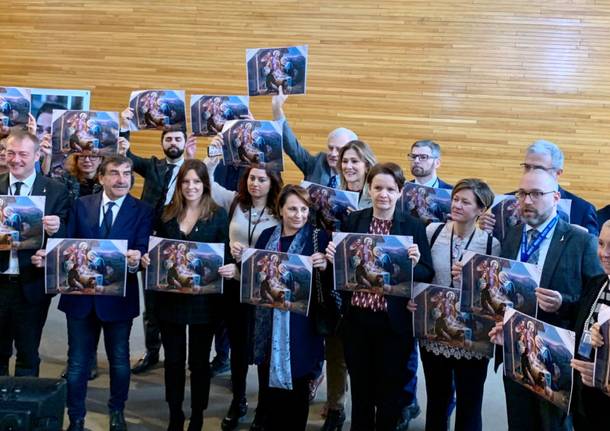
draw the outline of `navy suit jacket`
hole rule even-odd
[[[602,226],[605,222],[606,221],[610,219],[610,205],[606,205],[605,207],[597,211],[598,227],[599,225],[600,231]]]
[[[413,282],[431,282],[434,276],[434,272],[430,248],[427,238],[424,225],[421,221],[399,211],[395,209],[390,235],[404,235],[413,237],[413,243],[418,245],[421,256],[419,262],[413,269]],[[412,315],[406,308],[407,298],[387,295],[385,298],[387,302],[387,310],[392,329],[397,333],[412,332]],[[350,213],[346,221],[341,227],[343,232],[358,233],[368,233],[373,214],[373,208],[369,208]],[[343,314],[349,313],[352,293],[343,291]]]
[[[560,187],[559,189],[562,199],[570,199],[572,202],[571,206],[570,223],[584,227],[590,233],[597,236],[599,235],[599,230],[598,219],[595,207],[587,201],[575,195]]]
[[[84,318],[94,311],[101,321],[110,322],[129,320],[139,315],[139,292],[137,274],[127,272],[126,297],[106,296],[86,296],[62,295],[59,305],[59,309],[65,312],[67,316],[75,318]],[[108,239],[122,239],[128,241],[128,249],[141,251],[142,255],[148,251],[148,240],[152,231],[153,217],[153,210],[149,205],[131,196],[127,195],[112,226]],[[83,239],[101,239],[99,224],[100,207],[102,199],[102,193],[84,196],[76,200],[69,214],[67,225],[67,237]]]
[[[67,190],[62,184],[39,173],[37,173],[32,187],[31,196],[45,196],[45,215],[57,215],[60,219],[60,230],[52,237],[61,237],[65,234],[66,220],[69,208],[69,195]],[[34,267],[31,262],[31,257],[37,250],[19,250],[18,255],[20,275],[19,278],[26,300],[31,303],[35,303],[50,299],[45,293],[44,280],[44,269]],[[9,173],[0,175],[0,194],[4,195],[8,194],[9,181]],[[47,237],[45,232],[45,243]]]

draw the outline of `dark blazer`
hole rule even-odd
[[[438,179],[438,188],[442,189],[446,189],[450,190],[454,187],[453,186],[443,181],[441,178],[437,177]],[[415,182],[415,179],[413,179],[409,181],[411,182]]]
[[[575,195],[560,187],[559,189],[562,199],[570,199],[572,202],[571,206],[570,223],[584,227],[590,233],[594,235],[599,235],[599,230],[598,219],[595,207],[587,201]]]
[[[573,411],[578,412],[589,420],[591,425],[596,422],[601,425],[602,421],[607,423],[607,416],[610,409],[610,397],[602,393],[599,389],[586,386],[582,384],[580,373],[574,370],[574,379],[573,396],[571,405]],[[583,332],[584,326],[600,290],[608,280],[608,276],[605,273],[591,279],[585,287],[580,302],[576,319],[575,329],[576,335],[575,342],[577,352]],[[594,360],[595,351],[593,349],[592,358],[583,358],[576,352],[577,359],[586,360],[590,361]]]
[[[165,201],[165,196],[163,196],[164,186],[163,182],[167,169],[168,164],[166,158],[159,159],[155,156],[148,158],[143,158],[135,155],[129,150],[126,155],[133,161],[133,170],[138,174],[144,178],[143,191],[140,199],[150,205],[156,210],[161,210],[164,205],[159,203]]]
[[[323,152],[313,155],[299,143],[287,121],[283,121],[283,146],[284,152],[288,155],[301,171],[304,176],[304,180],[312,182],[326,186],[329,182],[331,177],[331,169],[327,161],[327,153]]]
[[[596,239],[586,232],[563,221],[559,220],[556,226],[542,270],[540,285],[541,287],[555,290],[561,293],[563,298],[560,310],[555,313],[548,313],[538,309],[538,318],[548,323],[568,329],[573,329],[579,302],[583,288],[592,278],[604,272],[597,257],[597,246]],[[523,225],[521,224],[509,230],[502,245],[501,257],[515,260],[520,250]]]
[[[547,313],[539,308],[537,318],[553,325],[572,330],[575,328],[576,317],[584,287],[603,271],[597,255],[597,242],[595,237],[579,228],[575,227],[560,219],[557,224],[543,265],[541,278],[540,287],[556,290],[562,294],[562,305],[556,313]],[[516,259],[520,250],[523,225],[519,224],[508,231],[502,246],[501,257],[512,259]],[[497,346],[495,358],[495,370],[503,362],[503,351],[501,346]]]
[[[599,225],[600,230],[603,225],[606,221],[610,219],[610,205],[606,205],[605,207],[597,211],[598,227]]]
[[[45,176],[40,173],[37,173],[32,189],[31,195],[36,196],[45,196],[45,215],[57,215],[60,219],[60,230],[53,237],[61,237],[65,234],[66,220],[69,208],[69,197],[67,189],[56,181]],[[48,295],[45,295],[44,278],[44,269],[34,267],[31,262],[31,257],[37,250],[19,250],[18,253],[20,275],[19,279],[24,291],[24,295],[28,302],[35,303],[48,299]],[[8,194],[9,184],[9,173],[0,175],[0,194],[4,195]],[[45,243],[47,236],[45,232]]]
[[[178,324],[208,324],[218,321],[221,316],[221,294],[190,295],[165,292],[153,292],[155,296],[155,312],[159,319]],[[206,221],[199,220],[188,235],[180,231],[179,224],[175,218],[160,224],[155,235],[165,238],[208,243],[226,243],[225,248],[228,248],[227,234],[228,230],[228,220],[226,212],[223,208],[218,208],[210,219]]]
[[[320,363],[324,358],[324,351],[323,338],[317,333],[313,316],[316,311],[316,290],[315,281],[313,283],[308,317],[293,312],[290,316],[290,344],[291,356],[290,354],[292,377],[296,378],[308,376],[311,378],[316,378],[315,372]],[[275,226],[264,230],[259,237],[256,243],[255,248],[264,250],[275,228]],[[318,236],[318,252],[324,252],[329,241],[329,237],[324,230],[320,230]],[[312,236],[300,254],[307,256],[314,254],[313,235],[313,228],[312,231]],[[322,275],[322,286],[332,286],[326,277],[333,274],[330,265]]]
[[[421,255],[420,259],[413,271],[413,280],[419,282],[430,282],[434,276],[434,272],[431,253],[423,223],[409,215],[396,210],[390,232],[391,235],[399,235],[412,236],[414,244],[418,245]],[[398,333],[412,332],[412,316],[406,307],[408,299],[394,296],[386,296],[387,304],[387,310],[393,330]],[[358,211],[352,212],[342,226],[342,232],[359,233],[368,233],[373,214],[372,207]],[[343,312],[345,316],[349,313],[352,293],[343,291]]]
[[[108,322],[123,321],[139,316],[139,292],[137,274],[127,272],[126,297],[106,296],[84,296],[62,295],[59,304],[59,309],[65,312],[68,316],[82,319],[94,310],[101,321]],[[128,250],[138,250],[143,254],[147,252],[149,237],[152,231],[153,211],[149,205],[127,194],[111,229],[108,239],[122,239],[128,241]],[[100,239],[99,216],[103,192],[78,198],[70,211],[67,224],[67,238]]]

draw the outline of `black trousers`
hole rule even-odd
[[[154,354],[159,352],[161,345],[159,322],[155,312],[155,306],[156,292],[144,289],[144,296],[145,308],[143,314],[143,319],[146,351]]]
[[[0,343],[5,357],[8,352],[9,360],[13,341],[16,351],[15,376],[39,376],[40,357],[38,352],[43,328],[47,317],[51,296],[46,297],[43,301],[35,303],[28,302],[18,281],[9,279],[8,275],[0,275]],[[4,371],[8,374],[8,368]]]
[[[572,421],[570,417],[558,407],[535,394],[516,382],[504,376],[504,385],[506,398],[507,408],[508,427],[509,431],[570,431],[572,428]]]
[[[350,377],[352,405],[351,431],[394,431],[400,418],[402,393],[408,377],[406,364],[414,346],[413,339],[410,333],[397,333],[392,330],[387,312],[374,312],[356,307],[352,307],[346,317],[341,333],[343,339],[346,362]]]
[[[293,390],[288,390],[269,387],[269,364],[258,365],[259,390],[257,410],[257,416],[262,412],[264,419],[265,431],[305,431],[309,413],[309,383],[311,376],[293,379]]]
[[[420,352],[424,370],[427,398],[426,423],[426,431],[447,431],[449,423],[449,418],[453,408],[453,399],[454,387],[457,394],[457,405],[455,431],[482,431],[482,417],[481,413],[485,379],[486,381],[489,359],[448,358],[442,355],[437,355],[427,351],[425,347],[421,347]]]
[[[239,298],[239,284],[232,281],[230,282],[225,281],[225,294],[223,294],[223,299],[225,311],[224,316],[230,344],[231,356],[230,355],[232,391],[234,400],[245,397],[246,391],[246,384],[249,362],[249,347],[252,334],[253,316],[253,307],[248,304],[241,304]]]
[[[195,324],[191,325],[179,324],[159,320],[163,346],[165,355],[164,370],[166,400],[171,408],[181,407],[184,400],[185,382],[185,365],[187,361],[187,325],[188,327],[188,366],[190,371],[191,391],[191,409],[194,414],[202,413],[208,406],[210,386],[210,370],[209,359],[213,337],[216,327],[211,324]]]

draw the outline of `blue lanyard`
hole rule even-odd
[[[533,242],[533,243],[527,246],[527,241],[526,226],[523,227],[522,235],[522,239],[520,249],[520,257],[522,262],[528,262],[529,258],[539,249],[542,243],[546,238],[551,230],[555,227],[559,219],[557,214],[553,219],[545,228],[541,233]]]

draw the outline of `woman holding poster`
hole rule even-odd
[[[309,410],[309,383],[318,371],[319,363],[323,360],[324,352],[323,338],[317,333],[314,319],[318,286],[313,285],[308,316],[281,310],[256,306],[256,312],[253,357],[259,371],[259,392],[257,413],[260,429],[267,431],[281,431],[286,430],[305,431]],[[320,286],[331,286],[331,281],[325,277],[332,273],[327,270],[328,263],[324,254],[315,250],[325,250],[328,243],[328,236],[324,230],[317,229],[308,222],[310,203],[309,193],[301,186],[287,185],[282,190],[278,198],[277,210],[282,224],[263,230],[254,248],[310,256],[314,272],[320,271],[321,281]]]
[[[400,417],[402,392],[409,376],[406,365],[415,346],[412,327],[412,315],[407,309],[407,298],[366,292],[343,292],[344,325],[341,332],[351,384],[352,408],[352,431],[368,431],[395,430]],[[430,282],[434,275],[430,251],[423,224],[418,220],[397,210],[396,203],[400,196],[405,179],[401,168],[393,162],[373,165],[368,174],[367,181],[373,208],[352,212],[342,227],[344,232],[386,235],[404,235],[413,237],[413,245],[408,248],[409,256],[413,262],[413,281]],[[337,250],[331,241],[326,251],[327,258],[332,261]]]
[[[457,393],[456,430],[478,431],[482,430],[482,418],[481,413],[484,384],[487,373],[489,358],[479,353],[438,340],[420,340],[420,349],[426,383],[427,402],[426,421],[426,430],[446,430],[453,403],[454,388]],[[426,231],[430,245],[435,274],[432,284],[453,287],[459,295],[459,284],[454,285],[451,274],[453,264],[460,261],[465,250],[496,256],[500,255],[500,245],[498,240],[477,227],[477,220],[493,204],[494,194],[487,184],[478,178],[461,179],[452,190],[450,222],[444,223],[432,223],[427,226]],[[489,324],[493,326],[492,317]]]
[[[201,431],[203,427],[203,413],[208,404],[210,385],[209,357],[214,334],[221,317],[221,296],[217,294],[195,295],[155,292],[157,296],[155,310],[159,321],[163,346],[165,353],[164,369],[165,387],[165,395],[170,411],[168,431],[183,431],[185,419],[182,408],[185,388],[185,364],[188,358],[191,386],[191,416],[188,431]],[[185,161],[178,173],[176,182],[177,186],[170,205],[165,207],[156,234],[162,238],[211,243],[224,243],[228,226],[227,215],[224,209],[217,206],[212,199],[210,183],[206,167],[200,160],[189,159]],[[219,268],[218,273],[225,278],[235,277],[235,268],[231,265],[226,265]],[[147,252],[142,258],[142,264],[146,269],[150,264],[150,258]]]

